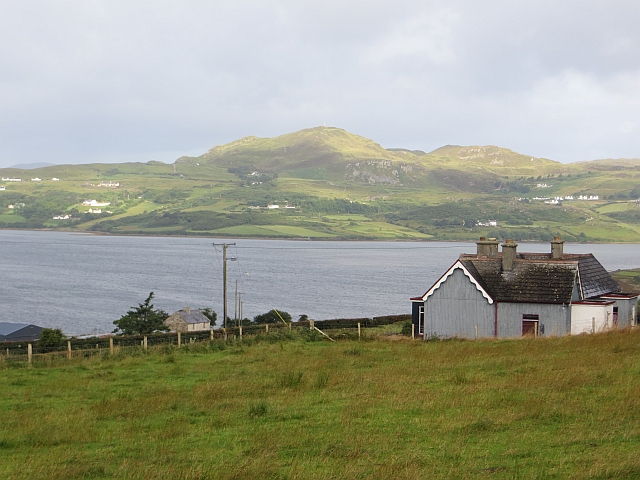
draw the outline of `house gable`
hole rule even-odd
[[[411,300],[417,300],[426,301],[445,281],[457,270],[461,270],[464,275],[468,278],[482,296],[487,300],[489,304],[493,304],[493,300],[491,297],[463,264],[459,260],[451,266],[449,270],[421,297],[417,297]]]

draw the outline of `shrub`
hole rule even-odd
[[[258,324],[280,323],[283,319],[286,322],[291,322],[292,318],[288,312],[273,309],[268,312],[263,314],[256,315],[254,318],[254,322]]]

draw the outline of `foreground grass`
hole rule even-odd
[[[330,343],[295,340],[226,346],[216,343],[176,351],[167,348],[154,354],[104,357],[47,367],[16,368],[6,364],[0,371],[0,478],[430,478],[638,478],[640,474],[640,331],[541,340],[420,342],[384,340]]]

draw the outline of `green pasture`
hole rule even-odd
[[[26,222],[26,219],[20,215],[16,214],[0,214],[0,222],[9,224]]]
[[[353,214],[343,214],[341,215],[324,215],[324,219],[325,218],[332,220],[347,222],[353,221],[362,222],[367,222],[371,219],[363,215]]]
[[[637,208],[636,204],[625,201],[627,202],[619,202],[611,203],[595,209],[597,212],[602,214],[607,213],[619,212],[633,209]]]
[[[424,234],[412,229],[383,222],[369,221],[370,222],[355,223],[355,225],[348,224],[343,227],[344,230],[364,235],[378,237],[423,239],[432,238],[432,235]]]
[[[254,226],[246,225],[241,225],[219,229],[210,232],[216,234],[227,234],[241,236],[268,236],[275,237],[279,236],[288,237],[300,237],[329,238],[336,236],[330,233],[322,232],[301,227],[282,225]]]
[[[495,341],[414,341],[396,336],[332,343],[303,333],[289,338],[275,334],[238,343],[217,341],[177,348],[159,346],[146,354],[137,350],[87,359],[61,360],[25,368],[2,357],[0,364],[0,477],[10,479],[124,478],[128,479],[351,478],[390,479],[458,478],[475,479],[553,478],[564,479],[634,479],[640,476],[640,337],[640,331],[621,331],[589,336]]]

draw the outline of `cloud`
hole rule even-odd
[[[568,161],[607,156],[640,156],[638,137],[640,50],[640,3],[627,1],[506,1],[330,0],[320,3],[287,0],[218,2],[158,0],[153,2],[95,0],[80,2],[26,0],[0,3],[0,166],[37,161],[66,162],[149,160],[173,161],[179,152],[192,153],[248,135],[271,136],[325,123],[349,129],[385,145],[429,150],[445,144],[497,144],[530,154]]]

